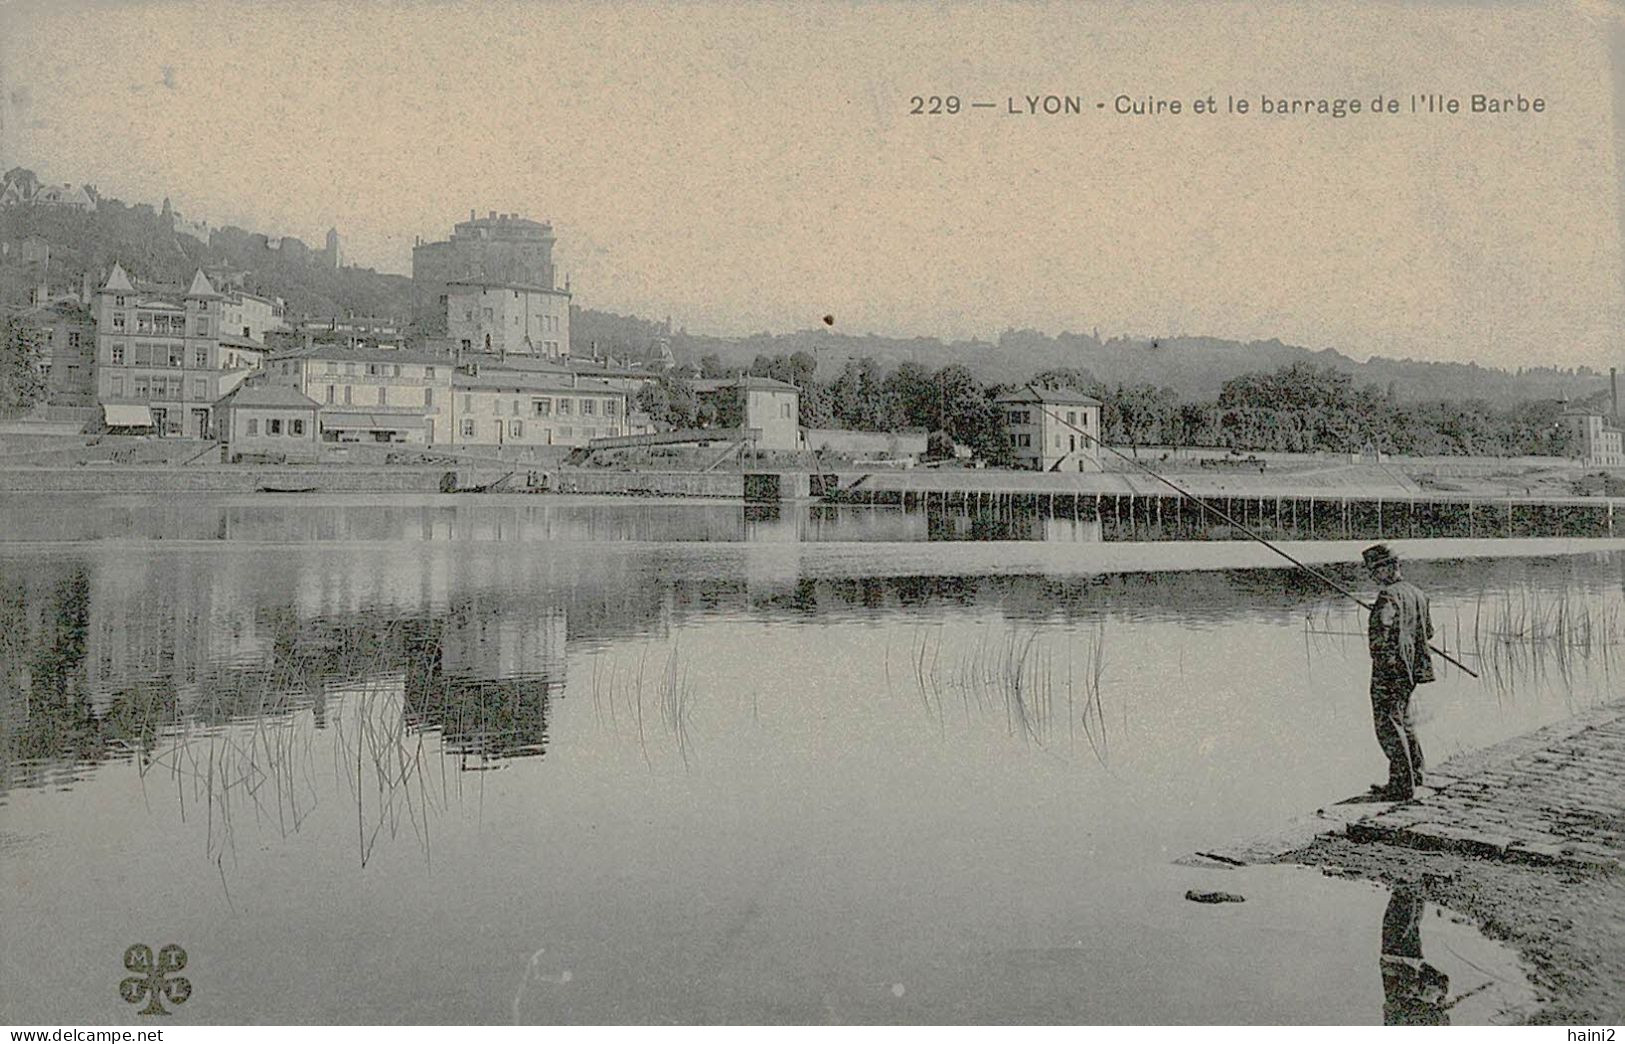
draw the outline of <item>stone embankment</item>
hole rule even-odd
[[[1427,899],[1475,919],[1484,932],[1515,947],[1526,966],[1541,1002],[1534,1021],[1558,1023],[1619,1022],[1625,1014],[1625,704],[1613,704],[1494,747],[1456,757],[1428,777],[1430,784],[1414,801],[1396,804],[1343,804],[1324,809],[1274,838],[1255,840],[1191,858],[1190,863],[1218,866],[1270,861],[1303,863],[1335,874],[1417,886]]]
[[[1430,777],[1431,789],[1421,799],[1383,809],[1349,824],[1345,830],[1351,841],[1381,843],[1531,864],[1619,872],[1625,864],[1625,707],[1610,707],[1473,755],[1461,756]]]

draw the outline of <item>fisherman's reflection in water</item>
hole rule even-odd
[[[1394,886],[1383,917],[1380,965],[1384,994],[1384,1024],[1389,1025],[1446,1025],[1449,1021],[1449,977],[1423,960],[1420,927],[1424,904],[1418,886],[1401,882]]]

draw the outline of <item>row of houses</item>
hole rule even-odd
[[[648,371],[595,369],[555,347],[555,337],[568,344],[569,293],[534,285],[447,280],[448,337],[418,350],[383,345],[396,329],[384,326],[353,330],[289,328],[281,301],[234,289],[221,292],[200,269],[183,292],[158,292],[138,286],[117,263],[98,292],[44,302],[30,314],[45,329],[52,401],[97,403],[108,430],[225,441],[231,454],[307,460],[343,444],[506,447],[571,447],[653,432],[648,420],[635,412],[636,392],[656,375]],[[1019,465],[1042,470],[1098,470],[1099,401],[1071,391],[1027,387],[999,398],[1011,451]],[[794,385],[763,377],[693,381],[696,397],[712,406],[715,428],[751,431],[760,450],[802,450],[810,445],[800,424],[799,391]]]
[[[31,171],[14,167],[0,179],[0,207],[15,206],[31,206],[61,208],[89,212],[96,210],[97,202],[92,189],[83,185],[40,183]]]

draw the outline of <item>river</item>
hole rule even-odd
[[[182,1022],[1381,1022],[1383,997],[1377,959],[1384,893],[1287,867],[1224,873],[1174,864],[1180,855],[1256,833],[1363,789],[1385,772],[1371,729],[1361,614],[1308,579],[1230,543],[1113,544],[1089,535],[940,542],[907,512],[543,497],[83,497],[6,497],[0,551],[0,863],[6,876],[5,1021],[129,1021],[116,987],[129,943],[184,945],[193,995],[174,1014]],[[1433,762],[1537,728],[1616,694],[1625,621],[1625,552],[1566,540],[1487,559],[1466,542],[1427,548],[1406,574],[1431,594],[1439,639],[1483,676],[1447,669],[1418,695],[1420,739]],[[1510,958],[1436,910],[1424,934],[1483,969]],[[1218,908],[1185,902],[1186,889],[1246,887],[1249,902]],[[1318,549],[1336,578],[1367,591],[1349,546]],[[1506,1017],[1494,990],[1457,1012],[1457,1022]]]

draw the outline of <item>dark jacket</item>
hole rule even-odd
[[[1368,636],[1374,680],[1395,684],[1412,685],[1434,681],[1434,671],[1427,645],[1433,634],[1428,598],[1419,588],[1405,580],[1398,580],[1380,590],[1371,612],[1368,627]]]

